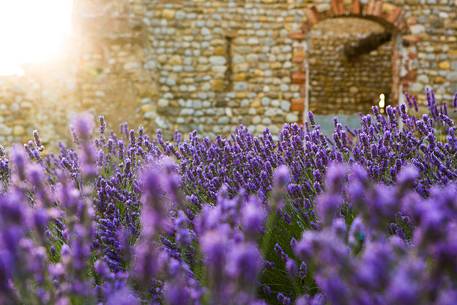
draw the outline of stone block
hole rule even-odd
[[[299,117],[297,113],[288,113],[286,116],[286,121],[289,123],[294,123],[299,121]]]
[[[168,64],[173,65],[181,65],[182,63],[182,57],[178,55],[175,55],[171,57],[170,58],[168,62]]]
[[[162,11],[162,17],[166,19],[174,19],[175,15],[175,10],[167,9],[166,9]]]
[[[219,47],[215,47],[214,50],[213,54],[216,56],[225,56],[227,53],[227,51],[225,47],[221,46]]]
[[[23,136],[25,133],[25,128],[23,126],[17,125],[18,126],[14,126],[13,131],[13,135],[16,136]]]
[[[438,76],[434,78],[434,84],[442,84],[446,82],[446,79],[445,78],[441,76]]]
[[[212,81],[212,89],[216,92],[220,92],[224,91],[226,86],[224,80],[218,79],[216,79]]]
[[[144,113],[150,112],[154,110],[154,106],[152,105],[146,104],[148,105],[145,105],[141,106],[141,111]]]
[[[457,82],[457,72],[452,72],[447,75],[448,80],[453,82]]]
[[[421,24],[417,24],[410,27],[411,34],[416,35],[421,34],[425,32],[425,26]]]
[[[251,107],[255,108],[259,108],[261,106],[261,102],[257,99],[258,100],[253,101],[251,105]]]
[[[159,99],[158,104],[159,107],[164,108],[169,106],[169,101],[166,99]]]
[[[438,66],[440,69],[445,70],[449,70],[451,66],[450,62],[448,61],[443,61],[439,63]]]
[[[291,102],[287,101],[281,101],[280,106],[282,110],[286,112],[290,111],[291,106]]]
[[[248,78],[247,77],[246,73],[237,73],[233,75],[233,80],[236,81],[244,81]]]
[[[222,66],[226,64],[226,58],[222,56],[211,56],[209,60],[212,65],[218,65]]]

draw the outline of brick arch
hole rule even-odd
[[[307,108],[307,96],[308,92],[307,77],[307,68],[305,64],[307,55],[303,44],[307,38],[308,34],[316,24],[326,19],[333,18],[355,17],[367,19],[375,21],[394,33],[392,40],[400,37],[401,43],[406,46],[413,45],[420,40],[419,36],[410,34],[409,27],[401,7],[379,0],[369,0],[367,4],[362,4],[360,0],[354,0],[349,4],[345,4],[343,0],[332,0],[329,10],[319,12],[314,5],[306,8],[305,13],[307,20],[303,23],[298,31],[289,32],[289,38],[293,40],[294,44],[292,60],[294,65],[294,71],[292,72],[291,79],[293,84],[301,85],[300,98],[296,98],[291,101],[293,111],[299,111],[303,118],[302,122],[306,120],[304,113]],[[398,100],[402,90],[407,89],[410,83],[415,81],[417,72],[411,67],[410,59],[415,57],[415,53],[407,52],[407,58],[403,58],[398,49],[398,47],[394,47],[392,57],[392,73],[393,77],[392,91],[393,99]],[[400,70],[404,71],[400,76]]]

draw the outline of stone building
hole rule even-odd
[[[352,114],[368,111],[372,105],[377,104],[380,94],[385,94],[387,103],[395,105],[402,102],[402,92],[409,91],[423,101],[426,86],[433,87],[439,101],[450,102],[457,89],[457,0],[447,0],[205,0],[75,0],[75,31],[71,54],[66,70],[67,79],[59,77],[60,88],[53,91],[57,97],[63,95],[62,103],[51,103],[56,110],[46,128],[59,130],[69,111],[89,110],[105,114],[114,125],[124,120],[151,128],[188,131],[196,129],[206,134],[226,133],[242,123],[257,133],[267,127],[275,133],[286,122],[303,122],[307,109],[321,115]],[[43,129],[42,120],[35,120],[45,104],[30,93],[27,99],[30,120],[15,117],[10,105],[19,109],[27,107],[7,95],[2,88],[0,92],[0,137],[11,141],[36,127]],[[389,36],[379,43],[364,44],[372,38]],[[0,83],[0,88],[11,85]]]

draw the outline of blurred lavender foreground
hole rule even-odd
[[[192,133],[185,139],[177,132],[172,142],[165,141],[159,132],[152,138],[144,134],[143,129],[131,130],[124,123],[119,134],[109,133],[104,119],[100,118],[98,131],[94,131],[91,119],[83,116],[73,122],[74,148],[60,146],[60,153],[45,155],[38,133],[25,147],[15,146],[9,156],[1,149],[0,172],[2,191],[0,198],[0,304],[54,304],[63,305],[94,304],[121,305],[154,304],[183,305],[191,304],[230,305],[292,304],[301,305],[416,305],[420,304],[453,305],[457,302],[457,170],[455,123],[447,114],[447,107],[437,105],[432,91],[427,94],[430,113],[417,118],[415,98],[407,96],[407,104],[397,108],[388,107],[384,116],[375,107],[371,115],[362,116],[360,130],[347,130],[335,119],[333,137],[323,136],[311,113],[306,126],[285,125],[276,142],[268,130],[259,136],[252,135],[242,126],[228,138],[218,137],[213,140]]]

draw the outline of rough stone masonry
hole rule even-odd
[[[450,102],[457,89],[457,4],[455,0],[399,0],[393,1],[371,0],[314,0],[185,0],[76,0],[74,38],[65,63],[51,72],[27,73],[22,77],[3,77],[0,81],[0,142],[22,140],[38,127],[48,140],[66,130],[69,114],[83,110],[105,114],[114,125],[126,120],[135,125],[142,124],[149,129],[160,128],[166,131],[196,129],[206,134],[227,133],[240,124],[248,126],[251,131],[259,132],[267,127],[274,133],[286,122],[303,122],[303,113],[308,110],[323,114],[354,113],[368,110],[383,92],[394,106],[401,101],[402,92],[408,91],[423,100],[426,86],[433,87],[440,101]],[[344,57],[343,46],[354,44],[371,33],[392,32],[392,39],[375,50],[351,61]]]

